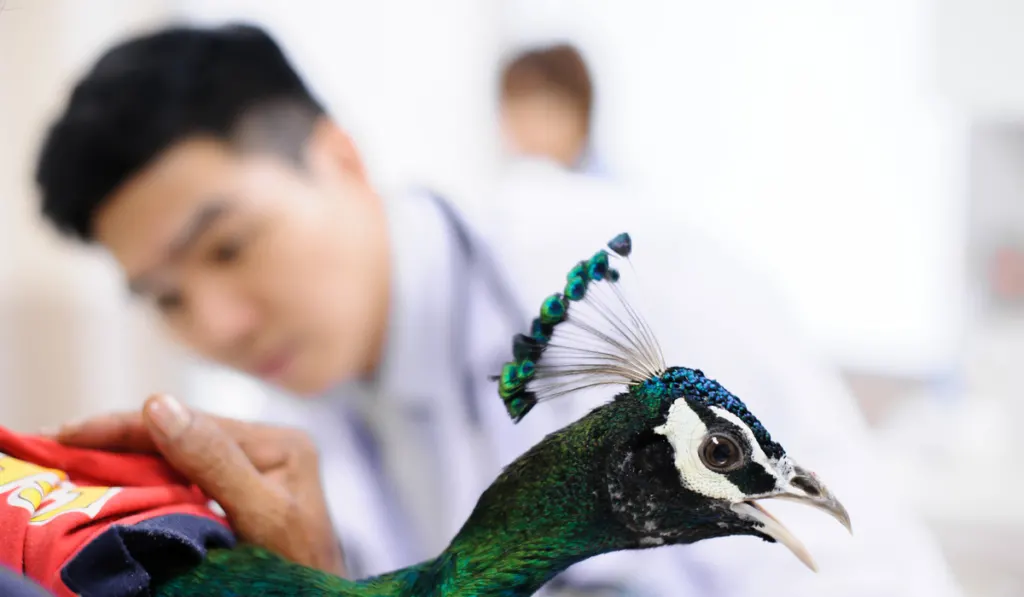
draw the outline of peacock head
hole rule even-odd
[[[820,509],[851,530],[850,518],[842,505],[815,474],[796,463],[739,398],[698,369],[666,366],[653,332],[623,290],[616,259],[628,260],[633,241],[623,233],[588,260],[579,262],[569,273],[565,291],[546,298],[529,334],[518,334],[513,343],[514,361],[506,364],[498,380],[500,394],[512,419],[518,422],[539,403],[587,388],[616,384],[624,389],[614,398],[564,430],[585,450],[600,454],[603,494],[615,525],[629,536],[630,547],[639,548],[693,542],[717,537],[746,535],[785,545],[812,570],[817,569],[805,546],[760,504],[767,499],[789,499]]]
[[[814,473],[795,463],[739,399],[699,370],[675,367],[632,387],[607,407],[623,413],[612,419],[619,428],[631,431],[620,437],[607,462],[610,507],[617,520],[632,533],[639,547],[682,543],[733,535],[750,535],[785,545],[805,564],[815,570],[813,559],[798,539],[759,503],[772,498],[792,500],[823,510],[851,530],[850,519],[845,509]],[[626,417],[633,417],[639,424],[622,424]]]

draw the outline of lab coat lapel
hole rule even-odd
[[[463,430],[459,429],[458,387],[453,382],[452,317],[460,315],[452,312],[451,281],[453,244],[442,217],[428,197],[414,196],[389,203],[393,253],[392,262],[394,287],[385,356],[377,381],[374,399],[363,411],[380,436],[387,470],[418,538],[424,556],[444,548],[451,535],[453,502],[461,489],[459,479],[465,469],[461,462],[466,457],[458,447]]]

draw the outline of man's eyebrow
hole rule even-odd
[[[154,269],[168,262],[178,258],[197,242],[206,231],[224,215],[229,211],[229,204],[222,200],[216,200],[205,204],[193,213],[181,230],[172,240],[167,249],[166,254]],[[132,293],[139,295],[144,294],[149,284],[147,280],[152,270],[133,277],[129,282],[129,288]]]
[[[228,203],[222,200],[218,200],[205,204],[195,212],[182,229],[169,245],[167,259],[172,260],[178,258],[185,252],[219,219],[230,210]]]

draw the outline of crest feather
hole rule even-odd
[[[545,298],[527,334],[519,333],[513,339],[513,361],[505,363],[500,374],[491,379],[497,380],[499,392],[509,414],[515,422],[520,421],[536,404],[577,391],[603,385],[632,385],[660,375],[666,371],[663,355],[653,332],[628,299],[622,285],[621,265],[631,265],[632,242],[628,233],[621,233],[607,243],[607,247],[576,263],[568,272],[563,290]]]

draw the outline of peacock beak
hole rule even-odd
[[[837,520],[852,534],[852,527],[849,515],[845,508],[814,473],[793,464],[788,479],[781,490],[762,497],[761,499],[784,499],[808,505],[823,511]],[[753,499],[731,505],[732,509],[739,514],[757,522],[762,526],[760,530],[791,550],[797,558],[812,570],[817,572],[817,567],[808,551],[800,541],[773,516]]]
[[[839,522],[852,534],[852,526],[849,515],[845,508],[821,481],[816,474],[797,465],[793,465],[787,488],[773,497],[795,501],[820,509],[832,516]]]

